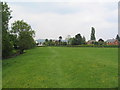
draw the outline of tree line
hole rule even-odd
[[[71,38],[72,37],[68,36],[67,41],[62,41],[62,35],[61,37],[60,35],[58,40],[54,40],[50,39],[51,40],[45,39],[45,43],[44,41],[43,45],[50,46],[59,46],[72,45],[86,45],[87,43],[86,38],[79,33],[78,34]],[[97,41],[96,42],[95,32],[95,28],[93,27],[91,27],[91,31],[90,40],[88,41],[90,41],[92,45],[106,45],[106,42],[101,38]],[[116,37],[116,38],[120,43],[120,38],[118,34]]]
[[[45,39],[45,42],[43,44],[47,46],[54,46],[67,45],[85,45],[86,43],[86,38],[79,33],[72,38],[69,36],[67,39],[67,41],[62,41],[62,36],[59,36],[59,40],[55,40],[49,39],[51,40]],[[91,36],[91,40],[95,40],[95,31],[94,27],[92,27]]]
[[[2,17],[2,56],[3,60],[5,58],[7,58],[15,53],[21,54],[25,51],[23,50],[29,49],[35,47],[35,45],[36,45],[34,40],[33,38],[35,34],[35,32],[28,23],[23,20],[17,20],[13,22],[10,28],[8,28],[9,26],[9,21],[12,17],[11,14],[12,10],[11,12],[10,8],[6,2],[0,2],[0,3],[2,7],[2,13],[1,11]]]

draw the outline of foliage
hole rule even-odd
[[[1,2],[2,8],[2,27],[3,31],[8,31],[8,24],[10,19],[12,18],[11,14],[12,10],[11,12],[10,8],[6,2],[4,3],[5,2]]]
[[[67,45],[67,42],[63,42],[62,40],[62,36],[59,36],[59,40],[55,40],[49,39],[51,40],[45,39],[45,42],[43,44],[47,46],[60,46],[64,45],[62,46]]]
[[[35,44],[34,39],[30,36],[29,32],[25,31],[23,32],[21,32],[18,38],[18,44],[20,51],[20,53],[23,53],[24,50],[29,49],[35,46]]]
[[[19,21],[19,20],[14,22],[12,25],[11,30],[12,28],[11,32],[8,28],[8,24],[10,19],[12,18],[11,13],[12,12],[8,6],[7,3],[5,3],[1,2],[2,8],[2,56],[3,58],[7,58],[8,56],[12,54],[13,48],[16,49],[18,49],[18,47],[21,51],[22,53],[24,49],[32,48],[35,44],[33,37],[35,33],[31,28],[32,27],[25,22],[23,20]]]
[[[98,41],[98,44],[101,45],[105,45],[105,44],[104,40],[100,38]]]
[[[67,40],[67,44],[69,45],[70,44],[70,40],[71,36],[69,35],[68,34],[65,40]]]
[[[59,45],[63,44],[61,43],[62,37],[63,36],[59,36]]]
[[[11,34],[10,35],[10,41],[12,42],[14,49],[18,49],[18,42],[17,35]]]
[[[18,20],[13,23],[12,24],[11,30],[12,28],[11,33],[17,34],[15,35],[18,35],[22,32],[26,31],[30,33],[28,34],[33,37],[35,33],[34,30],[32,30],[31,26],[22,20]]]
[[[62,42],[63,47],[64,46],[67,45],[67,42]]]
[[[61,42],[62,38],[62,36],[59,36],[59,42]]]
[[[120,38],[118,34],[117,34],[116,38],[120,43]]]
[[[48,42],[48,39],[45,39],[45,42]]]
[[[99,45],[97,41],[96,43],[98,44],[94,44],[86,45],[88,44],[80,45],[61,45],[61,47],[89,47],[102,48],[120,48],[120,46],[118,45]],[[54,45],[53,47],[55,47]],[[58,46],[57,45],[57,47],[58,47]],[[60,46],[59,45],[59,47],[60,47]]]
[[[86,40],[84,36],[83,36],[82,40],[82,44],[86,44]]]
[[[25,49],[29,49],[35,46],[35,42],[33,38],[35,33],[34,30],[32,30],[31,26],[27,24],[27,23],[22,20],[17,20],[19,21],[14,21],[16,22],[12,23],[12,27],[10,28],[12,28],[11,32],[12,34],[17,36],[19,38],[15,38],[18,39],[18,46],[20,50],[20,54],[21,52],[22,54]]]
[[[86,44],[86,40],[84,36],[82,38],[81,34],[77,34],[76,36],[75,34],[75,37],[69,39],[70,45],[79,45]]]
[[[8,31],[8,25],[9,21],[11,18],[11,11],[7,4],[8,3],[5,3],[1,2],[2,8],[2,57],[5,58],[9,56],[12,52],[13,48],[12,43],[10,40],[10,33]]]
[[[67,45],[73,45],[72,42],[73,42],[73,38],[69,38],[68,40],[69,44]]]
[[[96,40],[95,35],[95,28],[93,26],[91,32],[91,36],[90,40]]]
[[[45,42],[43,44],[47,46],[63,46],[67,45],[67,42],[63,42],[59,40],[55,40],[49,39],[51,40],[45,39]]]
[[[76,36],[75,34],[75,40],[76,38],[75,42],[76,40],[76,45],[81,45],[82,43],[82,38],[81,34],[77,34]]]
[[[98,45],[100,44],[96,41],[91,43],[94,45]]]
[[[77,45],[78,44],[76,38],[73,37],[71,40],[71,45]]]
[[[99,42],[104,42],[104,40],[100,38],[98,41]]]

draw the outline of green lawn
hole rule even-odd
[[[3,60],[3,84],[3,88],[114,88],[118,87],[118,49],[116,48],[95,48],[71,47],[38,47],[30,50],[28,50],[23,54],[13,58],[11,58],[7,60]]]

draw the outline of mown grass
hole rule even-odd
[[[23,54],[16,57],[5,60],[3,60],[3,74],[2,72],[3,78],[3,88],[114,88],[118,87],[118,49],[116,48],[94,48],[74,47],[38,47],[30,50],[28,50]]]

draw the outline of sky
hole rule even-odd
[[[86,37],[86,41],[90,39],[91,30],[91,26],[95,28],[95,35],[97,40],[101,38],[105,40],[115,38],[118,32],[118,2],[99,2],[95,1],[91,2],[68,2],[57,2],[53,1],[55,2],[8,2],[8,4],[11,10],[12,10],[12,14],[11,12],[13,18],[10,21],[10,25],[16,20],[23,20],[29,24],[31,25],[32,29],[36,31],[35,39],[47,39],[45,38],[52,39],[58,39],[60,35],[61,36],[62,36],[64,40],[68,35],[72,35],[70,36],[73,37],[77,34],[80,33],[81,35]]]

